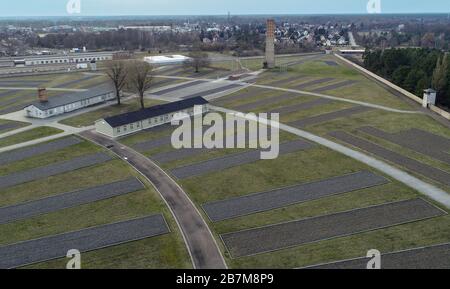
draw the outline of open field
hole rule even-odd
[[[62,73],[60,74],[50,75],[18,77],[10,78],[0,79],[0,87],[25,87],[36,88],[36,90],[0,90],[0,114],[5,114],[20,110],[29,104],[37,100],[37,88],[41,87],[48,88],[86,89],[88,89],[102,84],[108,81],[106,77],[102,76],[97,76],[87,75],[83,73]],[[63,95],[73,92],[48,91],[49,98]]]
[[[291,152],[274,160],[261,160],[223,168],[221,163],[216,168],[193,175],[184,175],[178,182],[188,193],[196,205],[201,209],[208,204],[224,204],[213,218],[202,212],[218,241],[230,268],[293,268],[360,257],[373,247],[385,253],[445,243],[450,240],[450,224],[449,211],[410,188],[361,163],[318,145],[307,150]],[[426,114],[403,114],[364,107],[341,101],[253,87],[250,87],[216,100],[212,104],[249,112],[280,112],[281,123],[298,125],[305,130],[330,139],[329,133],[333,131],[343,131],[369,140],[415,160],[450,173],[450,166],[446,162],[415,147],[406,147],[378,136],[369,134],[360,128],[370,126],[388,133],[398,134],[413,129],[419,129],[450,140],[450,130]],[[272,252],[270,244],[265,244],[266,240],[259,241],[259,247],[268,248],[260,252],[252,246],[243,246],[241,251],[233,247],[230,252],[222,241],[224,236],[242,231],[289,222],[300,222],[305,219],[374,207],[389,208],[386,204],[414,204],[400,217],[388,214],[395,212],[386,208],[386,225],[339,236],[299,244],[294,240],[294,246],[281,247]],[[382,87],[342,64],[330,55],[291,66],[285,74],[275,70],[263,73],[258,81],[263,84],[304,90],[406,110],[420,109],[393,95]],[[218,150],[185,150],[177,152],[170,145],[171,128],[167,126],[125,137],[119,141],[133,147],[156,162],[169,173],[187,166],[200,166],[204,162],[222,158],[224,162],[232,161],[235,155],[244,151],[238,149]],[[340,177],[355,174],[362,171],[378,175],[388,181],[374,186],[362,187],[299,202],[289,201],[292,196],[282,194],[283,188],[302,187],[312,183],[326,182]],[[423,212],[414,201],[421,198],[437,207],[433,214],[415,218],[413,212]],[[398,167],[449,192],[450,187],[402,167]],[[439,151],[443,154],[450,152],[450,148],[445,141],[440,141]],[[281,142],[293,141],[295,136],[281,132]],[[251,244],[251,238],[243,236],[236,244]],[[275,235],[282,240],[287,238],[286,232],[279,230]],[[258,204],[261,192],[268,192],[261,199],[262,210]],[[331,232],[331,228],[324,225],[322,232]],[[275,199],[274,192],[281,194],[281,200]],[[230,214],[235,210],[239,212],[229,217],[221,217]],[[403,217],[407,218],[406,222],[397,222]],[[245,198],[250,198],[248,205],[244,202]],[[257,255],[244,253],[256,251]],[[278,207],[273,202],[281,202]]]
[[[30,130],[16,134],[3,138],[0,139],[0,147],[4,147],[11,146],[15,144],[17,144],[34,140],[57,134],[62,133],[62,131],[58,129],[50,127],[37,127],[39,128],[34,128]]]
[[[287,222],[317,216],[373,206],[399,201],[415,199],[422,196],[401,184],[388,178],[388,183],[373,187],[357,189],[350,192],[328,196],[318,199],[285,206],[217,222],[211,222],[205,212],[205,217],[213,231],[227,259],[227,263],[233,268],[291,268],[357,256],[375,246],[385,252],[413,247],[417,245],[428,245],[450,240],[449,230],[433,231],[429,228],[430,224],[436,228],[442,228],[450,224],[450,220],[446,214],[435,218],[386,228],[371,232],[365,232],[312,244],[307,244],[277,251],[248,257],[232,258],[222,244],[219,235],[278,223]],[[368,167],[332,151],[318,146],[318,147],[281,156],[277,160],[260,161],[188,178],[178,181],[188,193],[198,207],[207,203],[239,197],[258,192],[268,191],[290,186],[312,182],[363,171],[373,171]],[[204,151],[160,164],[168,172],[176,168],[238,153],[240,150],[214,150]],[[148,141],[158,143],[159,139],[167,138],[172,130],[167,127],[134,135],[121,139],[123,143],[132,146]],[[141,152],[151,158],[160,154],[174,152],[169,143],[163,142],[163,144]],[[290,134],[282,133],[282,141],[294,138]],[[403,233],[413,227],[417,233],[408,235]],[[379,171],[374,173],[382,175]]]
[[[158,236],[125,243],[115,246],[83,253],[82,268],[191,268],[190,260],[180,234],[173,218],[158,194],[149,183],[125,163],[111,156],[112,160],[73,171],[54,175],[50,177],[38,179],[0,190],[0,207],[4,207],[22,204],[31,201],[47,202],[38,200],[48,197],[58,197],[65,193],[86,189],[132,178],[138,178],[146,188],[135,191],[99,199],[98,196],[86,203],[64,208],[53,207],[52,211],[23,219],[0,225],[0,246],[10,245],[15,243],[79,230],[148,216],[162,213],[170,229],[170,233]],[[26,159],[0,166],[0,176],[5,176],[48,165],[67,161],[95,153],[106,153],[100,148],[85,141],[81,142],[62,149],[35,155]],[[43,262],[29,266],[33,268],[65,268],[67,258],[61,258],[56,260]]]
[[[370,249],[378,249],[384,254],[450,242],[450,210],[380,171],[342,154],[284,131],[280,132],[281,153],[277,159],[261,160],[258,149],[189,149],[175,150],[171,144],[171,135],[175,127],[166,125],[123,137],[119,141],[151,159],[163,169],[184,189],[207,222],[230,268],[295,268],[361,257]],[[0,247],[38,238],[44,243],[52,239],[54,235],[72,232],[76,235],[83,229],[90,228],[94,231],[111,226],[120,226],[120,222],[161,214],[167,223],[170,232],[159,230],[164,234],[129,243],[122,243],[120,237],[116,246],[97,250],[95,238],[92,252],[83,253],[83,268],[190,268],[189,258],[174,220],[157,193],[142,177],[125,163],[97,146],[83,140],[63,145],[51,152],[48,143],[29,151],[26,159],[12,155],[8,158],[0,158],[0,180],[7,180],[0,191],[0,208],[11,210],[19,217],[7,219],[0,227]],[[256,83],[300,90],[305,92],[286,92],[252,86],[213,101],[213,105],[248,112],[280,112],[280,122],[331,140],[384,161],[424,181],[450,192],[450,129],[410,104],[331,56],[322,55],[314,57],[280,58],[279,63],[289,64],[286,73],[275,69],[261,74]],[[61,122],[75,127],[88,126],[98,119],[138,109],[138,102],[133,99],[118,107],[113,105],[67,119]],[[94,188],[135,178],[140,180],[145,188],[95,196]],[[394,112],[343,101],[309,95],[308,91],[417,113]],[[79,159],[86,161],[86,156],[96,156],[88,164],[59,174],[51,171]],[[66,258],[30,265],[29,268],[63,268]],[[38,137],[46,132],[32,132],[25,135],[16,135],[0,140],[9,143]],[[181,67],[166,70],[167,75],[194,76]],[[52,201],[67,198],[68,207],[52,205]],[[205,71],[196,77],[212,78],[217,71]],[[251,59],[247,64],[256,68],[260,59]],[[159,80],[161,87],[174,84],[170,81]],[[65,85],[73,85],[77,80],[65,78]],[[30,172],[41,172],[40,177],[30,177]],[[146,100],[148,107],[161,102]],[[6,248],[6,252],[17,249],[16,245]],[[27,181],[21,184],[14,183],[21,178]],[[221,67],[217,72],[232,68]]]

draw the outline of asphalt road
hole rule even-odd
[[[173,213],[182,232],[193,262],[194,268],[199,269],[226,269],[227,267],[218,247],[206,223],[187,195],[176,182],[169,177],[163,170],[150,160],[137,152],[119,143],[93,131],[87,131],[80,134],[82,136],[104,147],[114,145],[110,150],[122,158],[127,160],[132,166],[152,182],[165,200]]]

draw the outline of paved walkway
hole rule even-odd
[[[391,112],[409,114],[423,114],[423,112],[414,110],[412,111],[395,109],[375,104],[359,101],[348,99],[333,96],[317,93],[299,90],[294,89],[282,88],[264,85],[259,85],[255,84],[254,87],[262,88],[266,89],[275,90],[286,92],[296,93],[298,94],[314,96],[331,100],[350,103],[363,106],[387,111]]]
[[[280,129],[324,146],[332,150],[343,154],[367,165],[382,172],[396,180],[421,193],[440,203],[450,209],[450,194],[438,188],[415,177],[382,161],[376,159],[365,154],[351,149],[344,146],[308,132],[283,124],[274,122],[267,123],[270,121],[264,119],[258,121],[268,125],[279,125]],[[237,113],[237,111],[232,110],[219,107],[212,107],[213,110],[226,113]],[[258,120],[251,117],[245,117],[250,120],[257,121]]]
[[[10,151],[29,146],[38,144],[56,139],[66,136],[72,135],[74,133],[70,132],[62,132],[62,133],[42,138],[37,139],[30,141],[21,143],[6,147],[0,148],[0,153],[6,152]]]
[[[114,145],[111,150],[131,165],[151,182],[159,192],[171,210],[175,218],[182,233],[193,263],[195,269],[226,269],[227,267],[219,248],[210,230],[202,216],[183,189],[160,168],[149,159],[130,148],[126,147],[119,143],[93,131],[85,131],[79,135],[104,147]]]
[[[270,90],[274,90],[293,93],[318,97],[335,101],[350,103],[363,106],[382,110],[391,112],[409,114],[424,114],[424,112],[420,110],[405,110],[395,109],[388,107],[371,103],[359,101],[338,97],[312,92],[293,89],[276,87],[274,86],[266,85],[250,84],[245,82],[246,80],[250,80],[262,72],[260,71],[252,72],[251,77],[235,82],[229,81],[225,79],[216,80],[197,78],[188,77],[166,76],[159,75],[154,77],[175,79],[192,80],[201,80],[207,82],[221,81],[226,82],[239,84],[245,88],[250,86],[253,87],[266,89]],[[225,96],[222,93],[219,97]]]

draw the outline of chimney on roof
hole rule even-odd
[[[38,98],[41,103],[49,102],[48,101],[48,96],[46,88],[39,88],[38,91]]]

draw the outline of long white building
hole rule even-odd
[[[182,112],[190,115],[194,115],[194,106],[202,106],[202,112],[206,112],[209,111],[209,105],[208,101],[201,97],[196,97],[175,102],[159,105],[144,109],[107,118],[96,121],[95,126],[97,132],[112,138],[116,138],[138,132],[142,130],[162,125],[171,122],[176,113]]]
[[[64,54],[58,55],[27,56],[26,57],[0,58],[0,66],[5,67],[25,67],[32,66],[65,64],[69,64],[88,63],[94,60],[98,62],[109,60],[113,60],[116,53],[112,52],[92,52],[90,53],[73,53],[65,55]]]
[[[109,85],[103,85],[84,92],[52,97],[47,100],[39,100],[31,104],[24,108],[25,113],[27,117],[43,119],[48,118],[67,113],[87,107],[106,102],[115,99],[116,95],[114,89]]]

